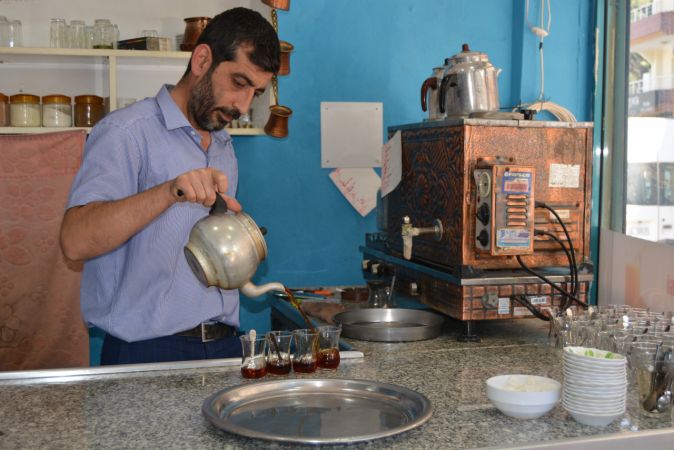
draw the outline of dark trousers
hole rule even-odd
[[[199,360],[208,359],[242,357],[242,346],[238,337],[228,337],[208,342],[202,343],[200,338],[196,337],[174,336],[169,336],[130,343],[117,338],[107,333],[103,343],[101,358],[101,365],[131,364],[142,363]]]

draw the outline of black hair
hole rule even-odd
[[[251,46],[248,56],[251,62],[266,72],[277,73],[280,65],[280,46],[278,36],[272,25],[258,12],[242,7],[238,7],[220,13],[210,21],[201,34],[196,44],[207,44],[211,49],[213,59],[211,71],[223,61],[234,61],[236,57],[236,51],[242,46]],[[186,76],[191,70],[191,60],[187,67]]]

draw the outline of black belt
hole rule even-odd
[[[212,322],[210,323],[202,323],[193,328],[192,329],[177,333],[174,335],[189,337],[200,337],[202,342],[208,342],[228,337],[236,336],[236,330],[234,327],[218,322]]]

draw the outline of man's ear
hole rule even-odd
[[[195,76],[199,77],[206,73],[210,67],[212,63],[212,55],[211,50],[209,45],[202,43],[195,47],[192,53],[191,60],[191,71]]]

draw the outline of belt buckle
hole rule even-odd
[[[208,339],[206,335],[206,324],[202,322],[200,325],[201,329],[201,342],[204,343],[213,341],[216,339]]]

